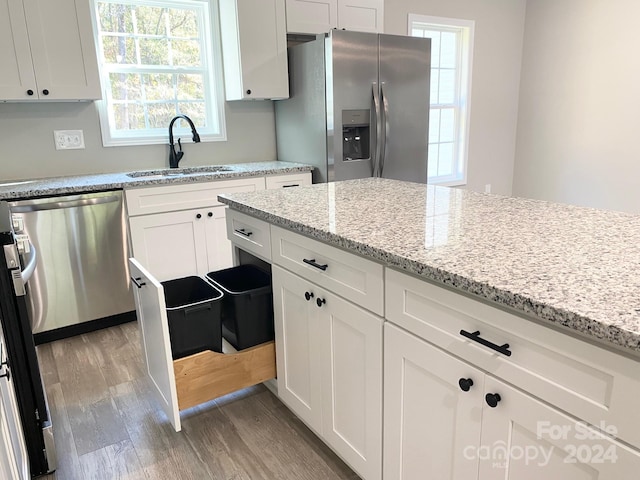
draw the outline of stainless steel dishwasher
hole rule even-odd
[[[133,297],[129,289],[128,274],[128,248],[122,191],[104,192],[15,201],[9,203],[16,233],[25,233],[37,251],[38,262],[28,286],[28,306],[36,343],[57,339],[129,320],[135,318]]]

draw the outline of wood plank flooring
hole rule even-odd
[[[270,392],[262,385],[246,389],[182,412],[182,432],[176,433],[154,402],[143,370],[138,327],[134,322],[39,346],[38,354],[52,418],[57,454],[58,467],[56,473],[42,478],[48,480],[178,479],[183,480],[314,480],[337,479],[354,480],[359,478]]]

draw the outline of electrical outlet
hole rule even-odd
[[[491,184],[485,184],[484,194],[485,193],[491,193]]]
[[[84,149],[85,147],[83,134],[83,130],[59,130],[54,132],[54,137],[56,150],[75,149]]]

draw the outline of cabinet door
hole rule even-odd
[[[303,172],[305,173],[294,174],[278,175],[266,176],[265,181],[266,189],[287,188],[305,185],[311,185],[311,172]]]
[[[485,382],[485,394],[500,394],[500,400],[494,409],[484,403],[481,449],[475,452],[480,459],[480,480],[504,479],[535,480],[543,478],[547,480],[617,480],[625,478],[636,478],[640,467],[640,453],[604,435],[530,396],[488,376]],[[615,434],[616,425],[602,425],[609,433]]]
[[[31,53],[37,84],[39,98],[55,100],[92,100],[102,98],[98,73],[96,52],[92,29],[92,24],[89,1],[65,0],[23,0],[28,30]]]
[[[227,208],[222,206],[203,210],[206,214],[205,228],[206,232],[207,268],[207,273],[213,271],[229,268],[233,266],[232,251],[232,245],[226,234],[226,220],[225,215]]]
[[[480,441],[483,384],[484,376],[482,372],[389,323],[385,323],[384,332],[384,473],[383,478],[403,480],[421,480],[427,478],[442,480],[476,480],[478,471],[478,461],[473,454]],[[460,379],[473,381],[468,390],[463,392],[459,384]]]
[[[37,99],[37,89],[32,62],[26,23],[22,0],[0,0],[0,66],[0,100],[22,100]],[[31,97],[27,91],[32,91]]]
[[[274,309],[278,395],[283,402],[311,428],[320,434],[322,425],[321,402],[321,369],[320,362],[321,338],[318,320],[318,308],[314,305],[318,289],[310,283],[274,265],[272,271]],[[304,294],[315,295],[307,300]]]
[[[356,31],[378,33],[383,33],[383,10],[384,0],[339,0],[338,5],[338,28]]]
[[[205,275],[208,271],[207,247],[205,226],[207,209],[199,209],[133,217],[129,219],[133,257],[137,259],[160,281],[184,277],[190,275]]]
[[[286,0],[286,13],[287,33],[315,34],[326,33],[333,28],[338,27],[338,0]]]
[[[370,480],[381,479],[382,469],[382,319],[330,293],[318,291],[315,298],[322,303],[314,303],[312,309],[318,310],[323,342],[321,364],[323,369],[322,384],[322,435],[327,442],[363,479]]]
[[[136,259],[130,258],[129,262],[131,275],[138,322],[141,335],[145,364],[151,383],[153,393],[175,430],[180,432],[181,426],[178,405],[177,394],[168,326],[168,321],[166,313],[164,291],[162,286]]]
[[[287,58],[285,7],[284,0],[220,0],[221,29],[225,80],[226,100],[257,99],[281,99],[289,97]]]

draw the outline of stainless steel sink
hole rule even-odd
[[[27,184],[35,182],[37,180],[22,180],[22,181],[2,182],[0,182],[0,187],[13,186]]]
[[[222,172],[232,171],[232,168],[224,166],[208,166],[204,167],[196,167],[175,169],[161,170],[140,171],[127,173],[127,176],[134,178],[138,178],[151,179],[176,177],[196,175],[201,174],[201,175]]]

